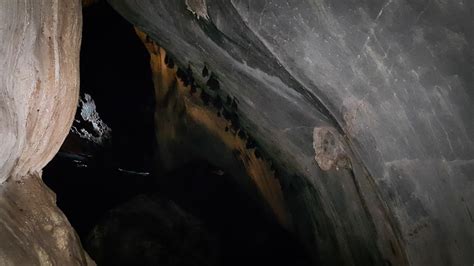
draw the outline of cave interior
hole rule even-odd
[[[245,264],[276,265],[312,265],[312,259],[297,238],[278,222],[274,215],[270,215],[263,204],[233,177],[232,170],[223,168],[218,161],[197,158],[176,163],[172,168],[160,167],[162,158],[154,152],[158,144],[154,125],[155,97],[149,55],[133,26],[104,1],[83,8],[83,25],[80,61],[80,93],[81,103],[92,102],[101,121],[110,132],[99,132],[92,121],[86,121],[80,114],[86,104],[79,104],[73,127],[57,155],[44,169],[43,180],[56,194],[58,207],[63,211],[80,238],[84,248],[98,265],[241,265]],[[220,155],[204,149],[205,159]],[[203,75],[208,76],[208,69],[203,69]],[[89,136],[80,133],[89,132]]]

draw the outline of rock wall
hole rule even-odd
[[[473,263],[474,236],[473,223],[474,125],[470,116],[474,111],[473,78],[473,2],[394,1],[288,1],[278,0],[256,1],[227,0],[185,1],[138,1],[108,0],[118,11],[166,50],[180,67],[200,72],[204,67],[213,72],[220,85],[221,94],[234,96],[238,104],[239,125],[252,135],[264,154],[271,154],[293,224],[293,229],[324,264],[371,265],[465,265]]]
[[[66,218],[56,206],[54,194],[41,182],[41,170],[56,154],[70,129],[76,108],[79,89],[79,51],[81,39],[81,4],[79,0],[71,1],[50,0],[38,1],[34,0],[20,1],[9,0],[0,3],[0,104],[0,265],[82,265],[93,264],[83,250],[79,240]]]
[[[0,152],[0,158],[3,163],[0,167],[0,182],[4,181],[9,177],[20,177],[32,173],[38,172],[49,162],[59,149],[69,131],[76,108],[78,97],[79,74],[78,69],[81,32],[80,1],[74,1],[64,3],[60,1],[7,1],[1,5],[0,21],[3,26],[0,30],[1,41],[0,48],[1,57],[0,94],[0,132],[2,139],[2,148]]]
[[[256,198],[256,200],[267,207],[271,218],[276,218],[283,226],[288,227],[291,222],[287,212],[280,184],[270,161],[265,159],[244,129],[237,125],[236,103],[232,104],[232,100],[230,96],[226,99],[218,98],[216,94],[206,85],[206,81],[211,79],[212,73],[203,74],[200,69],[180,68],[174,63],[173,57],[155,43],[151,38],[137,29],[137,33],[150,53],[150,62],[155,90],[155,132],[158,146],[156,152],[159,171],[174,169],[192,161],[207,161],[229,172],[236,177],[235,181]]]

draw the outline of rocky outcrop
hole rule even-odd
[[[92,263],[82,249],[80,242],[66,218],[56,206],[54,195],[41,181],[41,170],[49,162],[59,149],[69,131],[77,105],[79,86],[79,50],[81,39],[81,1],[67,1],[49,0],[41,1],[29,0],[27,1],[2,1],[0,11],[0,108],[0,265],[84,265]]]

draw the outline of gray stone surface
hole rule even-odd
[[[181,66],[191,65],[195,73],[201,73],[204,64],[216,75],[221,84],[221,94],[235,96],[239,102],[239,114],[244,128],[252,134],[267,154],[272,154],[282,176],[286,201],[293,218],[294,230],[323,263],[364,265],[390,263],[394,265],[471,265],[474,261],[474,192],[474,118],[474,74],[474,1],[426,1],[390,0],[386,1],[260,0],[256,1],[242,0],[173,1],[163,0],[108,0],[120,13],[169,51]],[[321,170],[315,159],[313,128],[331,128],[340,135],[351,166],[337,169]]]

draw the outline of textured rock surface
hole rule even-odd
[[[189,65],[194,73],[201,73],[204,66],[218,78],[221,88],[218,95],[235,97],[238,101],[240,124],[272,158],[279,169],[284,198],[293,222],[293,229],[315,253],[319,251],[321,261],[328,264],[359,264],[468,265],[474,261],[474,236],[472,210],[474,206],[474,156],[473,89],[473,1],[442,2],[422,1],[304,1],[264,0],[260,1],[227,0],[187,1],[146,0],[140,1],[108,0],[118,11],[167,50],[183,70]],[[313,132],[314,128],[330,128],[340,134],[351,168],[322,170],[315,160]],[[209,18],[201,18],[204,11]]]
[[[19,1],[3,1],[0,5],[0,91],[0,265],[84,265],[92,263],[83,251],[78,238],[66,218],[56,206],[54,195],[44,185],[41,180],[41,170],[57,152],[70,128],[76,107],[79,87],[79,51],[81,36],[81,1],[37,0]]]
[[[288,226],[290,222],[283,197],[280,184],[269,162],[258,156],[257,147],[251,147],[246,133],[222,114],[231,110],[225,107],[226,103],[220,99],[211,101],[211,97],[207,91],[190,84],[191,75],[177,74],[184,72],[172,63],[172,57],[167,54],[165,50],[154,43],[143,32],[137,31],[140,37],[150,53],[150,61],[155,89],[156,106],[155,115],[155,125],[158,147],[156,153],[162,165],[158,166],[169,170],[195,160],[204,160],[215,164],[236,176],[238,183],[254,194],[257,200],[264,199],[263,205],[269,205],[271,215],[276,217],[282,225]],[[201,75],[197,73],[192,77]]]
[[[0,203],[0,265],[96,265],[83,250],[79,239],[64,215],[56,206],[54,193],[45,186],[39,176],[30,176],[21,180],[9,180],[1,186]]]
[[[77,104],[78,94],[79,73],[78,72],[81,22],[79,1],[64,2],[63,1],[7,1],[3,3],[0,12],[0,24],[4,25],[0,30],[1,41],[0,46],[0,135],[2,145],[0,151],[0,182],[5,181],[8,176],[24,176],[30,172],[38,172],[49,162],[59,149],[70,128]]]
[[[349,165],[347,155],[341,135],[333,128],[319,127],[315,127],[313,133],[313,147],[315,151],[315,159],[321,169],[326,171],[330,170],[334,168],[337,170],[341,167],[348,167]]]

